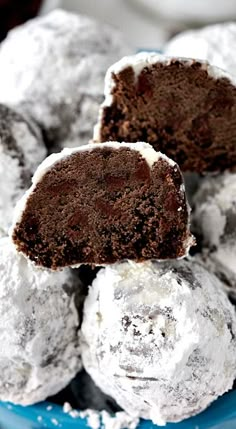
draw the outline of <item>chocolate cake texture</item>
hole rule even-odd
[[[108,70],[105,83],[105,100],[101,107],[99,119],[94,131],[94,141],[100,142],[107,141],[146,141],[153,145],[155,150],[160,151],[177,162],[183,172],[205,173],[236,169],[236,78],[216,67],[210,65],[205,61],[174,57],[168,57],[154,53],[142,53],[129,57],[125,57]]]
[[[145,143],[110,143],[97,145],[92,144],[74,149],[65,149],[60,154],[52,155],[43,162],[34,175],[32,186],[17,205],[12,230],[12,237],[17,249],[37,264],[52,269],[82,264],[103,265],[126,259],[141,261],[148,259],[169,259],[180,258],[186,255],[193,241],[189,228],[189,214],[182,177],[177,164],[160,153],[155,152],[151,146]]]

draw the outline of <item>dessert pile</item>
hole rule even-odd
[[[88,387],[94,382],[100,390],[94,387],[89,390],[104,398],[98,401],[91,397],[91,408],[97,404],[115,403],[137,422],[140,417],[159,425],[180,421],[203,411],[216,399],[231,389],[236,376],[236,315],[233,303],[236,297],[236,72],[227,62],[215,63],[216,54],[201,57],[199,41],[197,58],[189,52],[187,59],[178,50],[192,34],[181,37],[167,46],[168,55],[141,53],[135,55],[116,30],[85,17],[58,10],[42,18],[37,18],[12,31],[0,46],[0,293],[0,400],[25,405],[37,403],[63,391],[64,402],[68,402],[67,387],[78,373],[87,373]],[[194,35],[211,46],[211,27]],[[223,25],[222,37],[230,36],[235,24]]]

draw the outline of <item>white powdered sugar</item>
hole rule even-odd
[[[224,173],[226,174],[216,177],[206,177],[201,183],[198,191],[194,197],[193,201],[194,205],[194,209],[192,215],[192,220],[193,230],[203,238],[203,256],[210,269],[212,270],[230,286],[230,292],[236,296],[236,174]]]
[[[166,45],[165,50],[166,55],[180,56],[206,60],[211,64],[225,70],[233,75],[236,75],[236,62],[234,53],[236,46],[236,22],[227,22],[224,23],[207,26],[201,29],[195,30],[190,30],[179,34],[175,37]]]
[[[139,423],[139,418],[135,418],[123,411],[120,411],[113,414],[109,414],[106,410],[100,412],[92,409],[87,409],[83,411],[78,411],[73,409],[69,403],[65,403],[63,407],[64,413],[69,414],[73,418],[86,419],[86,423],[89,428],[94,429],[100,429],[98,428],[107,429],[136,429]]]
[[[28,198],[29,198],[37,185],[43,178],[45,174],[59,162],[60,162],[76,153],[80,153],[85,151],[90,152],[99,148],[100,149],[111,148],[115,150],[119,150],[122,148],[127,148],[131,150],[138,151],[142,157],[146,160],[150,168],[160,159],[162,159],[169,163],[173,167],[178,165],[165,155],[159,152],[156,152],[152,147],[152,146],[145,142],[129,143],[108,142],[106,143],[96,144],[92,143],[82,146],[74,148],[64,148],[61,152],[56,154],[52,154],[48,157],[40,164],[35,173],[32,179],[32,185],[31,187],[18,202],[15,208],[13,221],[13,225],[11,231],[13,230],[16,223],[20,222],[22,214],[26,206]],[[184,193],[184,186],[183,191]]]
[[[91,409],[87,409],[85,410],[80,412],[79,415],[80,418],[85,419],[87,420],[87,424],[90,428],[95,429],[99,429],[100,427],[101,420],[100,417],[100,413],[97,411]]]
[[[176,56],[170,56],[159,54],[155,52],[142,52],[135,55],[123,57],[121,60],[111,66],[106,73],[105,82],[105,88],[104,92],[105,98],[99,110],[99,116],[98,121],[94,128],[94,133],[93,140],[99,142],[101,139],[101,126],[103,115],[103,109],[108,106],[111,106],[113,102],[113,90],[116,85],[115,76],[125,69],[130,67],[133,69],[136,79],[144,68],[150,67],[157,63],[161,63],[167,67],[173,63],[173,61],[179,61],[187,67],[191,67],[195,63],[194,56],[190,55],[185,59],[183,55],[180,57]],[[232,84],[236,86],[236,78],[233,76],[217,67],[213,66],[206,61],[202,60],[198,60],[201,64],[203,70],[206,70],[209,76],[215,79],[225,78],[229,80]]]
[[[225,0],[223,3],[222,0],[192,0],[187,2],[184,0],[135,0],[135,2],[139,2],[151,11],[158,14],[158,16],[162,15],[169,20],[173,20],[174,24],[178,21],[182,22],[185,21],[197,23],[201,25],[205,22],[223,21],[229,19],[232,15],[236,17],[236,13],[235,0]]]
[[[22,196],[30,184],[31,177],[37,167],[46,155],[46,150],[36,127],[26,120],[23,116],[7,107],[0,104],[0,237],[7,235],[10,224],[11,225],[14,207],[16,203]]]
[[[191,261],[181,261],[170,263],[149,262],[142,263],[125,262],[101,269],[93,283],[85,303],[81,337],[82,360],[86,369],[100,388],[115,399],[124,410],[135,417],[147,418],[160,425],[170,422],[176,422],[202,411],[215,399],[231,388],[236,374],[235,354],[236,350],[236,322],[234,310],[227,298],[218,279],[207,271],[198,263]]]
[[[106,411],[102,411],[101,414],[101,418],[102,424],[104,429],[136,429],[139,423],[139,418],[135,417],[132,416],[123,411],[118,412],[113,415],[110,414]]]
[[[24,111],[31,115],[42,128],[51,150],[57,150],[67,146],[76,146],[87,143],[92,136],[92,128],[97,118],[98,108],[103,98],[104,77],[107,69],[112,63],[131,51],[118,31],[105,24],[99,23],[89,18],[61,10],[56,10],[43,17],[37,18],[11,31],[0,47],[0,101],[19,106]]]
[[[72,291],[75,281],[69,270],[54,273],[36,268],[22,256],[18,254],[8,238],[1,238],[0,243],[0,309],[1,317],[0,340],[1,345],[0,356],[0,400],[13,402],[17,404],[28,405],[41,401],[58,392],[68,384],[81,367],[80,351],[77,331],[79,322]]]

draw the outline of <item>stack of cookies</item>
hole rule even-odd
[[[7,290],[0,303],[2,310],[6,304],[14,310],[8,314],[12,333],[17,319],[15,335],[9,336],[6,314],[2,334],[9,354],[0,356],[0,364],[12,370],[0,376],[0,399],[26,404],[33,403],[59,391],[83,366],[103,392],[109,395],[130,415],[150,420],[159,425],[179,421],[199,413],[218,397],[231,389],[236,375],[236,315],[227,295],[236,285],[233,251],[235,244],[233,233],[236,224],[234,171],[236,167],[236,78],[206,61],[142,53],[124,58],[110,67],[105,77],[105,98],[100,108],[92,142],[83,146],[78,124],[81,119],[79,107],[84,100],[92,100],[75,87],[70,75],[79,77],[78,64],[86,68],[90,79],[89,57],[84,64],[82,53],[78,60],[77,45],[63,44],[63,49],[52,50],[64,80],[61,92],[59,76],[54,76],[51,94],[47,94],[53,73],[53,62],[49,55],[56,41],[51,35],[63,33],[62,24],[85,28],[96,34],[92,23],[63,12],[57,13],[29,24],[31,32],[44,40],[45,67],[42,71],[32,62],[31,76],[44,76],[38,86],[31,83],[26,91],[23,71],[12,67],[10,79],[18,82],[17,93],[4,90],[4,102],[13,105],[37,127],[39,139],[51,153],[53,147],[62,148],[68,140],[71,147],[50,155],[39,165],[32,179],[32,184],[15,206],[9,237],[2,239],[2,259],[7,261],[0,266],[3,290]],[[75,269],[85,265],[99,268],[97,274],[85,292]],[[199,177],[199,190],[193,197],[193,227],[191,231],[191,212],[184,187],[192,177]],[[14,155],[6,138],[5,150],[9,159],[17,158],[18,176],[26,164],[15,149]],[[14,46],[14,36],[0,49],[0,64],[5,72],[9,66],[7,59],[7,44]],[[17,395],[14,383],[15,374],[20,374],[21,396]],[[94,54],[97,47],[91,41],[93,64],[104,62]],[[12,124],[8,132],[17,145],[18,137]],[[83,312],[78,322],[79,304],[84,301]],[[231,264],[230,276],[225,268],[226,263]],[[24,41],[28,32],[22,27],[22,36]],[[15,319],[16,302],[20,306]],[[11,196],[11,209],[16,199]],[[196,240],[191,232],[196,231]],[[13,125],[13,114],[9,113]],[[49,387],[47,377],[52,381]]]

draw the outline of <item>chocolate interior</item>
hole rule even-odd
[[[116,84],[112,90],[113,102],[111,106],[104,107],[102,119],[100,141],[125,141],[129,142],[146,141],[153,145],[156,150],[164,153],[177,162],[183,171],[202,172],[216,172],[228,169],[235,170],[236,162],[236,89],[226,78],[216,79],[210,77],[204,67],[197,61],[190,65],[185,62],[174,60],[168,65],[158,63],[144,68],[136,79],[132,67],[128,67],[113,77]]]
[[[177,166],[172,166],[165,160],[159,159],[152,170],[138,152],[127,148],[116,150],[109,148],[98,148],[93,150],[78,152],[58,162],[46,173],[29,198],[20,222],[15,227],[13,238],[19,249],[38,265],[54,269],[61,267],[80,263],[97,264],[112,263],[126,258],[138,261],[154,258],[158,259],[175,258],[185,255],[184,241],[189,237],[188,224],[188,213],[184,194],[180,190],[182,177]]]

